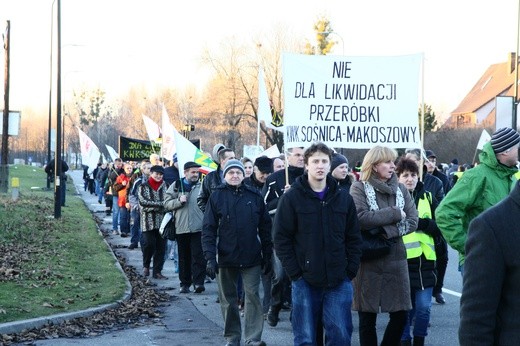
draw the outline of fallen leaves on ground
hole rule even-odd
[[[0,345],[10,345],[14,343],[25,343],[29,346],[33,340],[50,339],[62,337],[71,338],[86,338],[103,334],[109,331],[156,323],[161,316],[159,309],[163,305],[176,299],[167,293],[156,288],[154,284],[147,280],[137,273],[134,267],[127,265],[124,257],[115,253],[132,287],[132,295],[130,299],[119,303],[117,307],[86,317],[77,318],[55,325],[46,325],[38,329],[27,330],[16,334],[1,334],[0,339]],[[10,248],[8,259],[4,257],[0,272],[0,280],[10,280],[12,276],[18,275],[9,267],[16,255],[16,248]]]

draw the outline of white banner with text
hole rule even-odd
[[[377,57],[319,56],[284,53],[283,58],[284,107],[284,139],[286,148],[299,146],[306,147],[314,142],[319,141],[336,148],[368,149],[376,145],[382,145],[394,148],[420,147],[420,135],[418,119],[419,111],[419,78],[422,59],[422,54],[401,56]]]

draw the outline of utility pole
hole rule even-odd
[[[61,177],[62,175],[61,133],[61,67],[61,0],[57,0],[57,112],[56,135],[55,162],[55,177],[54,200],[55,201],[54,208],[54,218],[56,219],[61,218],[61,189],[66,187],[62,185]]]
[[[1,160],[0,169],[0,192],[7,193],[8,189],[9,172],[8,167],[8,144],[9,112],[9,83],[10,75],[9,77],[10,67],[10,22],[8,19],[4,39],[5,60],[4,101],[3,117],[2,136]]]

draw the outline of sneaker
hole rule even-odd
[[[202,285],[196,285],[195,288],[194,293],[200,294],[201,293],[205,291],[205,287]]]
[[[150,274],[149,268],[143,268],[143,276],[148,277]]]
[[[128,248],[130,250],[132,250],[138,247],[138,245],[134,243],[131,243]]]
[[[129,234],[127,233],[121,233],[121,237],[124,238],[129,237]]]
[[[117,230],[112,230],[112,235],[119,235],[119,231]]]
[[[245,345],[258,346],[266,346],[266,343],[265,342],[260,340],[261,341],[255,340],[250,340],[246,341]]]
[[[185,294],[190,293],[190,291],[189,287],[184,285],[183,287],[182,285],[179,291],[179,293]]]

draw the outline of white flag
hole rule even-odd
[[[258,79],[258,121],[264,121],[266,127],[279,131],[284,131],[283,121],[274,110],[274,108],[272,107],[268,96],[262,68],[260,69]]]
[[[176,131],[174,127],[171,123],[164,104],[163,103],[162,114],[162,134],[161,157],[171,160],[173,159],[173,155],[176,151],[175,144],[174,132]]]
[[[491,137],[488,132],[484,129],[481,134],[480,138],[477,145],[477,149],[482,150],[485,143],[489,142],[491,139]]]
[[[152,119],[147,116],[143,114],[144,115],[142,115],[145,127],[150,141],[158,142],[158,140],[161,136],[161,129],[158,124],[153,121]]]
[[[281,154],[277,146],[278,145],[274,145],[272,146],[261,153],[260,154],[259,156],[266,156],[272,159],[273,158],[279,157]]]
[[[77,127],[79,134],[81,153],[82,160],[82,164],[89,167],[88,172],[92,172],[96,168],[101,156],[101,154],[98,148],[90,138],[78,127]]]
[[[174,129],[174,135],[176,144],[177,152],[178,165],[181,172],[186,162],[191,161],[195,162],[201,166],[200,171],[202,174],[206,174],[217,169],[217,164],[207,155],[199,149],[192,143],[178,132],[178,131]]]
[[[112,161],[119,157],[118,153],[116,152],[114,148],[106,144],[105,145],[106,147],[110,156]]]

